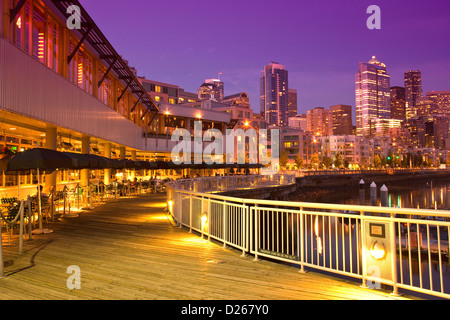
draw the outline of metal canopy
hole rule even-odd
[[[127,64],[115,50],[85,10],[78,0],[72,0],[68,1],[62,0],[50,0],[55,6],[64,16],[68,17],[71,15],[67,13],[67,8],[72,5],[76,5],[80,8],[81,20],[81,28],[77,31],[84,37],[83,41],[87,41],[97,52],[100,58],[105,61],[107,66],[116,73],[125,86],[131,90],[131,91],[142,104],[146,106],[149,111],[158,111],[159,109],[143,87],[135,75]]]

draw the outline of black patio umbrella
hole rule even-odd
[[[34,170],[34,169],[47,172],[51,172],[57,169],[67,169],[73,167],[73,162],[71,158],[61,152],[54,150],[42,148],[34,148],[15,154],[8,162],[8,171]]]
[[[13,153],[3,153],[5,154],[0,154],[0,170],[1,172],[5,172],[8,171],[8,163],[11,158],[16,154]]]
[[[8,162],[8,170],[10,171],[37,170],[38,180],[38,193],[39,215],[39,228],[42,229],[41,204],[40,175],[40,171],[50,173],[57,169],[68,169],[73,167],[73,159],[59,151],[42,148],[34,148],[15,154]]]
[[[100,165],[100,160],[85,154],[81,154],[69,152],[63,152],[64,154],[68,156],[72,159],[73,165],[72,169],[98,169]]]
[[[85,157],[97,162],[97,167],[91,169],[110,169],[117,168],[116,163],[115,165],[115,160],[100,156],[92,154],[85,154]]]

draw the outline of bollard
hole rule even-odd
[[[361,179],[359,185],[359,193],[360,205],[365,205],[365,183],[363,179]]]
[[[385,207],[389,207],[388,196],[388,189],[383,183],[383,185],[380,190],[380,192],[381,206]]]
[[[371,182],[373,183],[370,186],[370,202],[371,206],[377,206],[377,191],[375,182]]]

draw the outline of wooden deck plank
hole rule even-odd
[[[362,289],[355,283],[312,272],[301,274],[297,268],[266,260],[254,261],[252,256],[242,257],[240,251],[224,248],[219,244],[189,233],[186,229],[174,227],[162,211],[165,199],[163,195],[143,195],[134,198],[113,200],[92,210],[86,211],[76,218],[68,218],[44,226],[55,231],[50,234],[33,236],[33,241],[25,241],[23,255],[17,255],[17,247],[9,246],[4,248],[5,260],[15,262],[5,268],[5,278],[0,280],[0,299],[103,299],[126,300],[149,299],[180,300],[256,300],[383,299],[405,299],[409,297],[394,297],[383,291]],[[69,290],[65,284],[69,275],[66,271],[69,265],[78,265],[81,270],[81,290]]]

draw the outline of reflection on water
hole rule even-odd
[[[389,207],[412,208],[450,210],[450,181],[440,181],[418,182],[414,181],[407,184],[406,183],[392,184],[387,183]],[[359,187],[352,188],[342,188],[338,190],[314,190],[310,192],[304,192],[303,196],[298,199],[298,194],[295,200],[316,202],[329,203],[352,204],[362,204],[360,200]],[[363,204],[370,205],[370,184],[366,183]],[[380,205],[380,189],[382,185],[377,185],[377,204]]]

